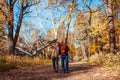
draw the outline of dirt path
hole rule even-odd
[[[67,73],[62,73],[60,69],[58,73],[56,73],[52,70],[52,66],[51,64],[47,65],[43,65],[41,66],[42,65],[39,66],[26,68],[16,69],[4,72],[0,72],[0,80],[120,80],[119,73],[115,71],[115,70],[108,67],[99,66],[97,65],[98,66],[94,65],[89,65],[84,63],[80,63],[76,62],[78,63],[70,63],[69,71],[68,75]]]

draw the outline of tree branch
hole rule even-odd
[[[5,2],[7,6],[9,6],[8,2],[5,0],[3,1]]]
[[[27,11],[23,13],[23,16],[26,14],[33,12],[31,11]]]
[[[17,0],[13,0],[12,3],[13,6]]]
[[[28,8],[32,6],[36,5],[40,3],[40,0],[39,1],[35,3],[31,3],[29,6],[29,3],[25,4],[27,5],[23,7],[23,11],[24,11]]]

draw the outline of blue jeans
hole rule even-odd
[[[62,55],[61,58],[62,69],[64,73],[67,72],[68,72],[68,55]]]
[[[58,72],[58,64],[59,58],[57,57],[52,57],[52,59],[53,67],[54,71]]]

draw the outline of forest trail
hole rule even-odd
[[[62,73],[62,72],[59,68],[59,72],[57,73],[55,73],[52,69],[52,64],[43,65],[32,67],[26,67],[18,69],[10,70],[11,71],[0,72],[0,80],[120,80],[120,74],[113,69],[109,67],[100,66],[96,65],[90,65],[86,63],[76,62],[74,63],[70,63],[69,66],[69,73]]]

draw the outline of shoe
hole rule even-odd
[[[58,73],[58,70],[55,70],[56,73]]]
[[[62,71],[62,73],[65,73],[65,71]]]

